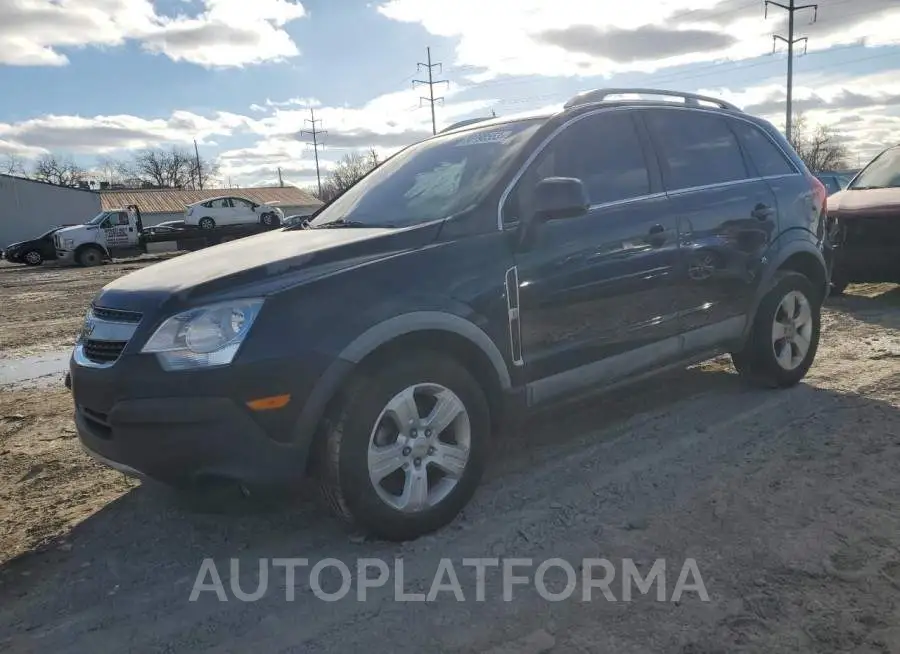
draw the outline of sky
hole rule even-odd
[[[605,87],[647,87],[706,93],[725,99],[784,126],[786,51],[773,34],[787,35],[787,13],[770,3],[766,17],[763,0],[0,0],[0,167],[7,154],[28,161],[46,153],[72,157],[91,170],[105,158],[125,158],[138,149],[175,146],[192,148],[195,138],[202,157],[219,162],[223,184],[247,186],[276,183],[279,167],[285,182],[305,186],[315,182],[314,149],[309,145],[310,109],[315,111],[323,173],[347,152],[373,148],[384,155],[432,134],[428,88],[414,83],[427,78],[426,47],[431,49],[434,79],[447,81],[435,86],[437,129],[467,117],[558,111],[566,100],[582,90]],[[818,12],[808,9],[795,13],[796,36],[809,38],[797,46],[794,87],[795,110],[803,112],[808,123],[829,125],[848,148],[851,166],[863,165],[883,148],[900,142],[900,3],[895,0],[818,0]]]

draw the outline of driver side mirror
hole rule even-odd
[[[579,217],[587,214],[590,204],[587,192],[581,180],[568,177],[549,177],[540,181],[535,187],[533,197],[533,214],[525,220],[520,229],[519,247],[524,250],[533,246],[536,234],[541,224],[546,221]]]

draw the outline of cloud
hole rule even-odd
[[[202,0],[202,11],[192,16],[181,14],[170,16],[158,14],[151,0],[0,0],[0,64],[28,66],[62,66],[70,62],[64,51],[72,48],[117,46],[129,41],[136,41],[147,51],[162,54],[176,61],[184,61],[208,67],[237,67],[298,56],[300,50],[283,28],[287,23],[307,16],[303,5],[297,0]]]
[[[137,149],[169,144],[190,144],[195,138],[202,143],[205,138],[215,135],[229,136],[252,125],[252,119],[232,113],[219,112],[211,118],[185,111],[177,111],[165,119],[148,119],[130,115],[98,116],[91,117],[48,115],[12,124],[0,123],[0,140],[5,140],[10,148],[15,148],[22,154],[32,155],[51,151],[95,155],[126,149]]]
[[[671,57],[696,52],[721,50],[736,43],[736,37],[720,32],[697,29],[676,30],[650,25],[641,26],[633,30],[614,28],[602,29],[588,25],[574,25],[566,28],[546,30],[535,35],[538,40],[572,52],[597,56],[621,63],[644,60],[650,50],[660,57]]]
[[[517,0],[516,5],[480,0],[455,0],[451,3],[440,3],[429,0],[383,0],[377,11],[396,21],[418,24],[433,35],[456,40],[453,64],[472,81],[483,81],[503,76],[592,77],[632,71],[653,72],[670,66],[721,60],[742,60],[771,52],[773,31],[784,31],[785,13],[770,6],[768,21],[763,18],[763,4],[741,0],[630,0],[626,2],[606,2],[595,0]],[[900,5],[894,0],[819,0],[818,22],[808,25],[813,13],[797,14],[797,35],[809,35],[809,51],[862,41],[869,45],[900,44]],[[688,41],[691,35],[697,40],[692,46]]]

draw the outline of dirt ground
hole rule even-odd
[[[544,416],[498,442],[483,487],[458,521],[437,534],[401,545],[364,541],[347,532],[307,497],[285,506],[216,513],[187,510],[168,495],[96,465],[78,449],[70,416],[70,400],[63,388],[0,391],[0,651],[273,652],[681,652],[900,652],[900,286],[859,284],[827,304],[818,359],[804,384],[787,391],[757,391],[742,385],[725,357]],[[685,558],[696,559],[710,602],[688,592],[680,601],[652,602],[655,592],[624,602],[618,580],[611,586],[618,601],[581,601],[581,587],[566,601],[548,602],[530,586],[516,587],[513,602],[504,602],[499,575],[487,575],[485,601],[476,602],[474,573],[460,564],[465,557],[563,558],[577,566],[583,558],[632,559],[645,574],[655,559],[666,558],[668,598]],[[93,270],[0,272],[0,343],[20,356],[68,345],[91,297],[102,284],[139,263]],[[357,557],[402,558],[406,592],[428,592],[442,556],[452,559],[466,602],[445,591],[429,602],[395,602],[393,582],[360,603],[354,591],[335,603],[315,598],[308,575],[297,570],[295,601],[285,601],[285,574],[271,570],[269,592],[256,602],[237,601],[231,583],[250,591],[259,583],[258,559],[276,557],[337,558],[354,570]],[[214,558],[227,590],[227,603],[207,591],[194,603],[188,597],[205,557]],[[566,578],[548,573],[547,586],[559,591]],[[240,563],[232,576],[230,558]]]
[[[104,285],[129,272],[163,259],[172,255],[158,255],[112,263],[94,268],[63,267],[51,264],[33,268],[0,261],[0,357],[22,357],[72,346],[91,299]]]

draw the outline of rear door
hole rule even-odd
[[[546,222],[540,229],[536,243],[526,251],[517,252],[515,278],[510,287],[518,290],[522,358],[534,403],[587,386],[610,381],[678,355],[677,327],[670,286],[678,258],[676,219],[666,213],[657,168],[645,136],[630,112],[605,110],[576,119],[552,140],[523,174],[505,206],[504,219],[510,229],[533,209],[531,192],[541,179],[553,176],[581,178],[589,194],[591,206],[587,216]]]
[[[677,220],[683,263],[678,279],[677,290],[686,353],[717,348],[741,335],[762,273],[764,254],[778,233],[776,197],[766,179],[751,163],[739,144],[737,130],[744,131],[748,124],[720,113],[680,107],[651,109],[641,112],[656,145],[671,213]]]

